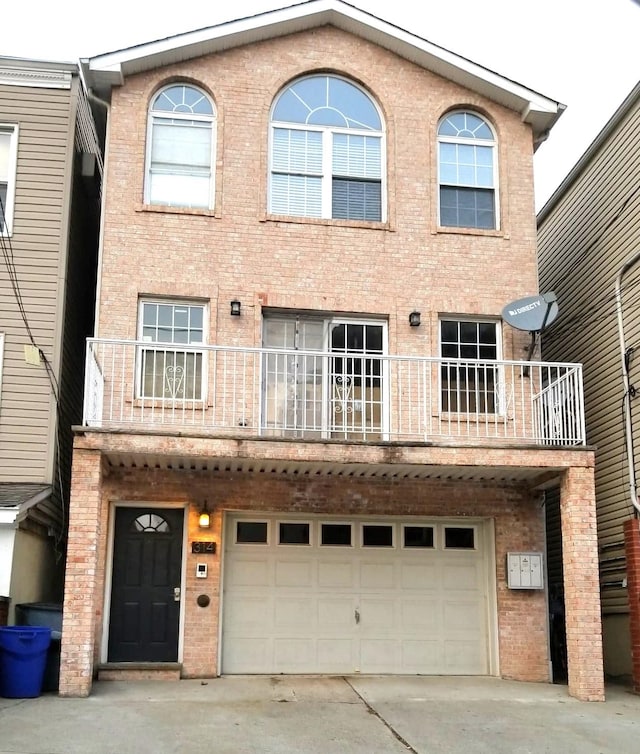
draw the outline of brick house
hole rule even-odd
[[[570,693],[586,701],[603,699],[592,451],[584,445],[580,365],[524,361],[529,335],[501,322],[504,304],[538,291],[532,155],[562,111],[562,105],[388,23],[335,0],[315,1],[81,61],[93,94],[110,103],[96,337],[88,341],[84,422],[76,429],[61,663],[61,694],[88,695],[94,678],[201,677],[239,673],[299,673],[476,674],[542,682],[550,680],[547,602],[544,587],[544,489],[561,484]]]

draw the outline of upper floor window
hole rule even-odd
[[[0,124],[0,235],[11,235],[12,231],[13,211],[14,202],[17,146],[17,126]]]
[[[490,125],[482,117],[470,112],[452,112],[441,120],[438,130],[439,208],[439,226],[487,229],[497,229],[497,221],[495,137]]]
[[[147,170],[145,196],[145,203],[192,208],[210,208],[212,204],[214,177],[214,130],[215,114],[212,102],[206,94],[194,86],[183,84],[174,84],[161,90],[153,99],[150,108],[148,126]]]
[[[205,305],[188,302],[154,301],[140,301],[139,339],[149,344],[139,350],[139,397],[163,400],[202,400],[204,392],[204,373],[203,352],[196,347],[205,343]]]
[[[271,142],[269,212],[275,214],[322,218],[381,221],[384,214],[384,162],[383,125],[377,106],[361,88],[342,78],[330,75],[316,75],[297,80],[281,93],[274,103],[271,120]]]
[[[457,412],[491,414],[499,412],[500,402],[499,388],[500,384],[498,365],[494,363],[500,359],[500,345],[498,323],[493,321],[442,319],[440,323],[441,383],[441,407],[444,412]]]

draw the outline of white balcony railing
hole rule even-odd
[[[582,373],[580,364],[515,361],[487,361],[345,353],[214,346],[184,347],[138,341],[89,339],[87,353],[84,423],[87,427],[144,429],[181,428],[216,434],[356,441],[519,443],[571,446],[585,444]]]

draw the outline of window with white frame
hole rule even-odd
[[[441,120],[438,129],[439,211],[439,225],[445,227],[457,227],[487,229],[496,229],[498,225],[497,197],[496,186],[497,181],[496,140],[490,125],[480,116],[470,111],[451,112]]]
[[[384,219],[385,172],[384,167],[384,136],[381,116],[372,99],[356,84],[335,75],[313,75],[295,81],[278,96],[272,109],[269,202],[269,212],[273,214],[322,218],[379,221]]]
[[[0,124],[0,235],[11,235],[12,231],[15,187],[18,126]]]
[[[478,413],[485,414],[497,413],[499,409],[498,392],[498,366],[492,363],[500,358],[498,323],[494,321],[442,319],[440,323],[441,380],[441,409],[446,412]]]
[[[139,340],[146,342],[139,352],[139,397],[160,400],[204,400],[204,353],[196,347],[205,343],[205,321],[206,309],[204,305],[195,303],[145,300],[140,302],[139,319]]]
[[[0,331],[0,407],[1,409],[2,397],[2,388],[3,366],[4,350],[5,334]]]
[[[215,114],[213,105],[209,97],[196,86],[178,83],[164,88],[154,96],[150,106],[148,128],[147,167],[145,194],[145,203],[192,208],[212,208],[214,192],[215,136],[214,130]]]

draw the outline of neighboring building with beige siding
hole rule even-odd
[[[640,265],[636,261],[620,278],[620,300],[616,295],[616,283],[625,263],[640,251],[640,84],[636,86],[537,216],[541,290],[553,290],[559,299],[560,317],[543,337],[543,354],[546,359],[563,358],[583,362],[587,440],[596,447],[596,485],[605,668],[613,677],[632,674],[632,645],[629,621],[630,604],[638,603],[638,594],[631,591],[633,576],[629,571],[628,555],[625,551],[625,526],[636,527],[638,512],[634,506],[637,454],[628,454],[625,416],[629,408],[635,449],[640,448],[640,422],[636,394],[640,386],[640,310],[638,292]],[[634,650],[637,669],[640,669],[640,626],[636,627]],[[621,305],[625,345],[622,349],[618,324],[618,300]],[[623,349],[626,353],[629,389],[623,381]]]
[[[543,491],[560,483],[567,601],[570,693],[582,699],[603,699],[592,451],[583,442],[580,364],[524,362],[529,337],[500,321],[504,305],[538,290],[532,155],[563,110],[558,103],[345,3],[318,0],[81,61],[87,86],[110,103],[96,337],[90,339],[84,422],[76,428],[61,661],[61,694],[87,695],[93,678],[206,677],[222,674],[353,673],[488,675],[549,682],[548,613],[545,589]],[[553,398],[560,390],[572,403],[558,411]]]
[[[1,596],[10,597],[13,604],[24,601],[61,600],[71,456],[71,426],[81,415],[84,364],[83,339],[92,332],[99,219],[100,151],[93,116],[75,64],[0,57],[0,308],[0,505],[4,514],[0,523],[13,543],[13,556],[6,559]],[[34,564],[29,573],[24,572],[28,561]]]

